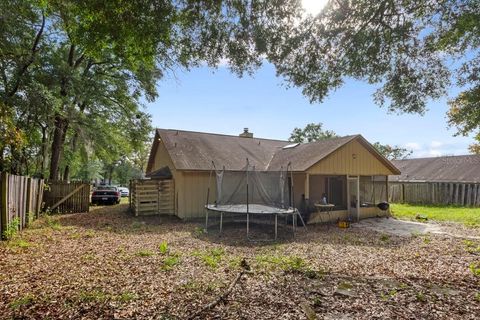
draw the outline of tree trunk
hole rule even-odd
[[[109,168],[109,185],[113,184],[112,183],[113,168],[114,168],[112,164]]]
[[[65,140],[68,127],[68,120],[64,118],[57,114],[55,117],[55,125],[53,137],[52,142],[50,168],[50,174],[49,176],[50,180],[54,180],[58,179],[60,159],[61,154]]]

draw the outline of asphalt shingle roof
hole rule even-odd
[[[464,155],[460,156],[452,156],[410,159],[402,160],[395,160],[391,162],[401,171],[401,175],[397,176],[391,176],[388,180],[395,181],[418,181],[441,182],[480,182],[480,155]]]
[[[353,140],[358,139],[365,141],[360,135],[355,135],[336,138],[309,143],[300,144],[291,148],[283,148],[293,143],[288,141],[257,138],[246,138],[237,136],[169,129],[157,129],[157,137],[162,140],[169,154],[174,165],[177,170],[209,170],[213,169],[212,160],[218,170],[224,166],[226,170],[241,170],[246,166],[247,157],[250,164],[255,166],[257,170],[278,170],[282,167],[285,168],[290,162],[292,171],[304,171],[342,146]],[[395,172],[396,169],[388,161],[377,154],[380,159]],[[151,154],[149,168],[151,168],[153,159]]]

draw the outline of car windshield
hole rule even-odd
[[[97,186],[96,190],[105,190],[116,191],[116,187],[102,186],[98,187]]]

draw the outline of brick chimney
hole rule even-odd
[[[244,128],[244,129],[243,133],[239,134],[239,137],[248,138],[253,138],[253,133],[250,133],[248,128]]]

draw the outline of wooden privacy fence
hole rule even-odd
[[[167,180],[160,180],[156,179],[154,180],[138,179],[130,181],[130,208],[135,216],[144,215],[152,215],[159,214],[174,215],[175,211],[175,199],[174,180],[171,179]]]
[[[44,186],[44,180],[22,176],[14,175],[2,172],[0,175],[1,180],[0,189],[0,227],[2,236],[8,227],[15,223],[17,228],[20,230],[29,225],[28,224],[39,216],[42,206]],[[17,218],[18,223],[15,222]]]
[[[88,183],[80,181],[49,181],[44,193],[45,209],[58,213],[74,213],[89,212],[91,185]]]
[[[389,202],[420,204],[440,204],[449,205],[472,206],[480,207],[480,183],[458,183],[436,182],[389,182]]]

